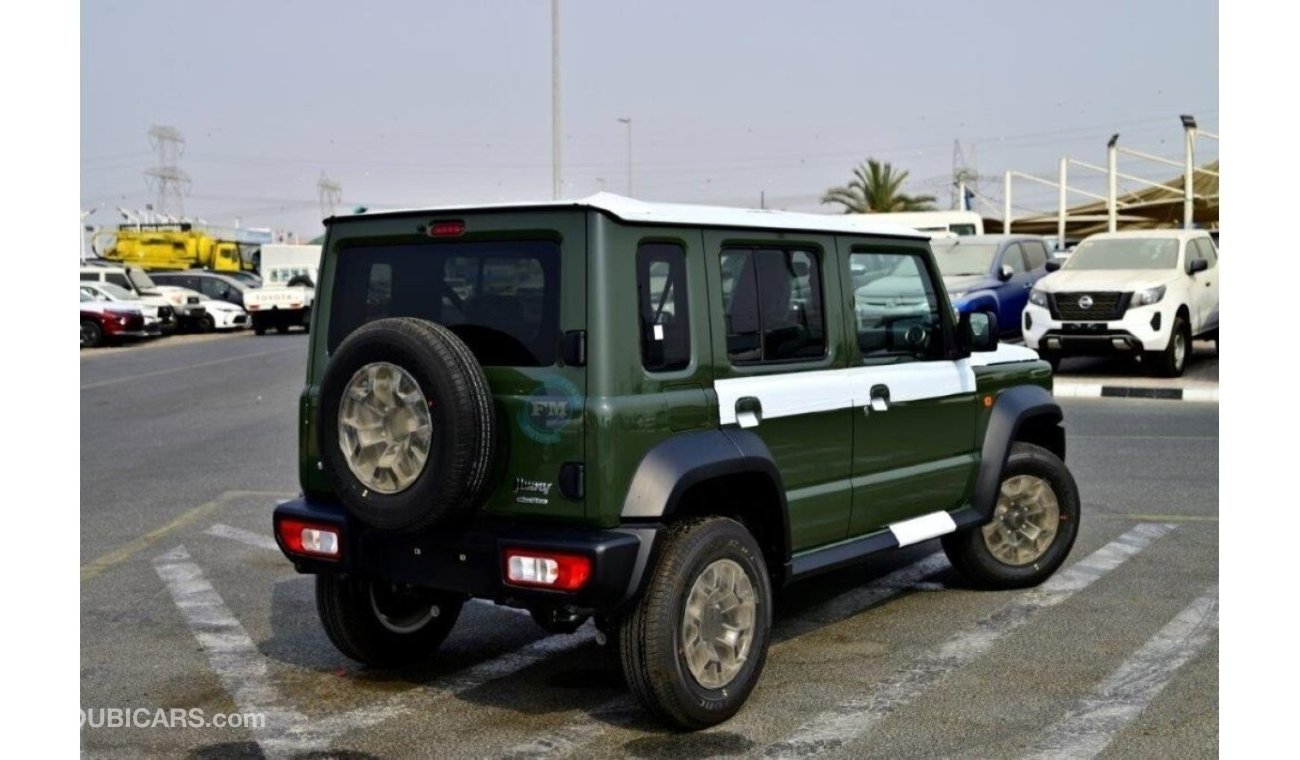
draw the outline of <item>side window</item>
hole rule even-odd
[[[1047,254],[1045,245],[1041,242],[1037,241],[1027,241],[1020,244],[1024,255],[1027,268],[1031,271],[1035,271],[1044,267],[1047,260]]]
[[[80,281],[94,282],[99,280],[99,277],[97,273],[92,273],[82,272],[80,275]]]
[[[850,255],[850,269],[885,273],[856,288],[854,292],[855,317],[859,347],[865,364],[892,363],[943,358],[944,352],[941,314],[935,288],[919,254],[899,252],[855,252]]]
[[[1212,243],[1209,238],[1198,238],[1193,241],[1199,250],[1200,257],[1206,259],[1209,263],[1210,268],[1215,267],[1217,260],[1217,256]]]
[[[203,277],[198,280],[200,292],[209,297],[215,299],[220,299],[224,284],[220,281],[213,278]]]
[[[680,245],[664,243],[646,243],[639,246],[636,261],[641,353],[644,368],[651,372],[662,372],[682,369],[689,365],[691,356],[690,330],[685,252]]]
[[[734,364],[750,364],[795,361],[822,358],[826,353],[825,323],[820,264],[815,254],[809,251],[794,249],[732,248],[721,253],[722,285],[729,360]]]
[[[105,277],[106,281],[124,288],[131,290],[131,285],[124,273],[108,273]]]
[[[1020,274],[1029,271],[1026,265],[1024,256],[1022,250],[1021,244],[1015,243],[1008,246],[1004,251],[1001,262],[1001,266],[1010,266],[1015,274]]]

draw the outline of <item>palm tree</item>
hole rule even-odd
[[[910,196],[900,192],[903,183],[909,175],[908,171],[895,171],[890,163],[868,158],[865,162],[854,169],[854,179],[844,186],[829,188],[821,199],[821,203],[838,203],[844,205],[844,213],[898,212],[932,210],[936,197],[927,195]]]

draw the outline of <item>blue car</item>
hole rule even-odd
[[[1021,317],[1033,285],[1047,274],[1048,251],[1042,238],[1028,235],[978,235],[972,236],[937,238],[930,241],[936,261],[952,303],[958,313],[986,312],[995,315],[1002,338],[1019,338],[1021,334]]]

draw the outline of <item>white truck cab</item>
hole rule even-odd
[[[250,317],[255,333],[262,336],[271,327],[284,334],[297,325],[305,330],[309,328],[311,310],[315,293],[315,283],[318,277],[321,247],[317,245],[264,244],[260,250],[259,269],[263,285],[249,290],[244,294],[244,306]]]
[[[1138,358],[1160,376],[1179,376],[1184,372],[1194,338],[1218,339],[1219,313],[1219,280],[1218,251],[1208,232],[1201,230],[1148,230],[1096,234],[1082,241],[1066,262],[1049,262],[1049,269],[1057,270],[1037,283],[1022,317],[1025,342],[1055,367],[1062,358],[1070,356],[1126,355]]]

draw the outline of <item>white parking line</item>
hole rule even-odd
[[[324,749],[326,745],[313,743],[295,734],[309,725],[305,716],[282,702],[281,695],[271,682],[265,658],[190,557],[183,545],[156,558],[153,564],[195,637],[207,654],[211,668],[235,702],[241,713],[255,713],[264,716],[265,726],[251,729],[254,738],[268,757],[286,756],[296,752]]]
[[[229,539],[257,548],[278,551],[278,546],[273,537],[244,529],[218,523],[211,526],[204,531],[205,534]]]
[[[279,547],[273,537],[244,529],[218,523],[212,525],[203,532],[207,535],[229,539],[257,548],[279,552]],[[531,613],[525,609],[497,604],[491,600],[475,598],[472,602],[504,612],[523,615],[531,617]]]
[[[1038,612],[1060,604],[1147,547],[1151,542],[1176,528],[1173,524],[1145,523],[1134,527],[1113,541],[1051,578],[1039,587],[1022,592],[1012,601],[966,630],[960,632],[883,682],[867,695],[850,699],[820,714],[785,739],[768,747],[764,756],[775,758],[809,757],[839,751],[860,737],[897,708],[909,702],[938,681],[987,652],[1002,638],[1027,624]]]
[[[268,757],[281,757],[303,752],[322,751],[337,737],[350,730],[360,729],[397,717],[417,706],[422,708],[514,674],[549,657],[568,652],[595,641],[590,624],[572,634],[549,636],[442,678],[425,687],[413,688],[384,702],[309,721],[303,714],[282,704],[282,697],[270,680],[266,659],[182,546],[155,559],[154,565],[196,638],[208,653],[210,667],[242,712],[265,714],[266,727],[252,731],[255,739]],[[229,539],[239,534],[233,529],[208,533]]]
[[[293,347],[254,352],[176,367],[125,377],[116,378],[84,384],[79,387],[82,391],[145,379],[233,362],[244,361],[261,357],[293,351],[302,351],[301,347]]]
[[[795,618],[784,621],[774,632],[773,652],[797,636],[828,624],[856,615],[903,591],[929,589],[940,584],[922,583],[923,579],[950,566],[942,553],[935,553],[819,605]],[[629,723],[642,713],[635,700],[627,696],[621,696],[605,703],[557,729],[515,746],[502,754],[509,758],[561,758],[573,755],[614,727]]]
[[[1214,585],[1177,615],[1090,693],[1081,704],[1048,730],[1027,750],[1027,758],[1093,758],[1100,754],[1127,725],[1165,688],[1176,672],[1208,643],[1218,624],[1218,587]]]
[[[522,615],[531,618],[531,612],[526,609],[504,605],[499,605],[489,599],[475,598],[470,600],[472,602],[498,611]]]
[[[424,715],[431,706],[482,686],[492,681],[510,676],[545,659],[577,649],[594,641],[594,631],[589,624],[572,634],[547,636],[518,649],[437,680],[426,687],[414,688],[397,695],[382,703],[364,706],[348,712],[313,721],[313,729],[335,737],[347,730],[375,725],[417,709]]]

